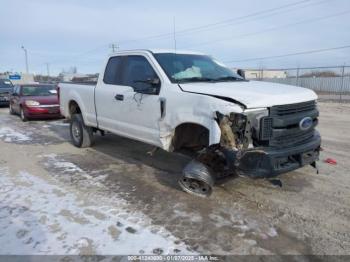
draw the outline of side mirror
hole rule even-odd
[[[243,78],[244,80],[245,78],[245,71],[242,69],[238,69],[237,72],[237,74]]]
[[[141,83],[141,85],[136,85],[133,87],[135,92],[145,94],[159,94],[160,80],[159,78],[150,78],[146,80],[137,80],[133,81],[136,83]]]

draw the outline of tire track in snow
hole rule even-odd
[[[61,187],[57,181],[48,181],[24,171],[14,174],[10,174],[7,168],[0,168],[0,182],[2,186],[0,190],[0,225],[1,229],[0,236],[0,254],[115,254],[190,254],[189,248],[163,228],[151,225],[151,221],[143,213],[135,211],[131,212],[128,208],[128,203],[119,198],[110,199],[98,197],[79,195]],[[90,177],[90,182],[98,184],[99,182]]]

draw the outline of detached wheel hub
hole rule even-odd
[[[185,191],[191,194],[198,196],[205,197],[210,196],[214,183],[214,179],[208,167],[201,163],[195,160],[193,160],[184,168],[182,176],[178,182],[181,188]]]

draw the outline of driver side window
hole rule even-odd
[[[153,68],[145,57],[141,56],[128,56],[127,59],[126,65],[124,71],[123,84],[129,86],[136,88],[144,89],[148,88],[152,85],[151,84],[146,82],[152,80],[158,77],[156,73]]]

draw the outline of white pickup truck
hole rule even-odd
[[[184,169],[178,184],[186,191],[201,196],[210,196],[215,181],[219,178],[237,174],[258,178],[272,177],[310,164],[316,167],[321,141],[319,133],[315,129],[319,114],[316,103],[317,95],[311,90],[294,86],[246,80],[243,71],[234,72],[209,56],[194,52],[167,50],[136,50],[113,53],[107,60],[96,86],[68,83],[59,83],[60,111],[66,118],[71,120],[70,131],[73,144],[78,147],[87,147],[93,144],[93,133],[108,131],[115,134],[144,142],[167,151],[192,152],[194,159]]]

